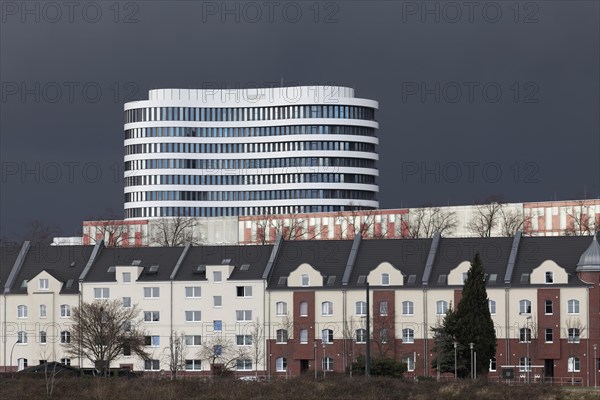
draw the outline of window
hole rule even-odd
[[[280,357],[276,358],[276,371],[279,372],[283,372],[287,371],[287,359],[283,357]]]
[[[61,318],[67,318],[71,316],[71,309],[70,305],[66,304],[64,304],[60,306],[60,314]]]
[[[548,284],[552,284],[553,282],[553,272],[549,271],[545,272],[545,283]]]
[[[17,317],[20,318],[27,318],[28,316],[28,307],[25,305],[19,305],[17,308]]]
[[[248,346],[252,345],[252,336],[250,335],[236,335],[236,344],[239,346]]]
[[[468,276],[468,272],[463,272],[462,275],[462,284],[464,285],[466,283]]]
[[[405,315],[414,315],[414,303],[411,301],[405,301],[403,302],[402,303],[402,314]]]
[[[160,315],[159,311],[144,311],[144,321],[147,322],[159,322],[160,320]]]
[[[322,303],[322,315],[325,316],[329,316],[333,315],[333,303],[329,301],[326,301]]]
[[[144,362],[145,364],[144,369],[147,370],[152,371],[156,371],[160,370],[160,361],[156,359],[152,359],[150,360],[145,360]]]
[[[489,367],[489,371],[493,372],[497,370],[497,362],[496,357],[492,357],[494,358],[490,359]]]
[[[300,316],[304,317],[308,316],[308,303],[306,302],[301,302],[299,306],[300,312]]]
[[[580,341],[580,329],[578,328],[568,328],[568,343],[579,343]]]
[[[252,286],[237,286],[236,289],[237,297],[252,297]]]
[[[46,331],[40,331],[39,333],[40,343],[42,344],[46,344],[47,342],[47,335]]]
[[[331,329],[323,329],[322,332],[322,342],[325,343],[333,343],[333,330]]]
[[[308,342],[308,330],[306,329],[300,329],[299,333],[300,335],[300,343],[303,344],[307,344]]]
[[[568,362],[568,372],[580,372],[580,359],[577,357],[569,357]]]
[[[548,343],[552,343],[553,341],[553,332],[552,328],[546,328],[545,331],[545,342]]]
[[[495,315],[496,313],[496,301],[492,300],[489,300],[488,303],[489,311],[491,315]]]
[[[39,306],[39,310],[40,318],[46,318],[47,316],[47,309],[46,305],[43,304]]]
[[[186,359],[185,362],[185,370],[201,370],[201,360],[199,359]]]
[[[329,371],[333,371],[334,366],[333,363],[333,358],[331,357],[325,357],[323,360],[322,366],[323,370]]]
[[[125,320],[122,326],[123,331],[126,332],[131,332],[132,325],[130,320]]]
[[[222,331],[222,320],[214,320],[213,323],[213,331],[218,332]]]
[[[436,302],[436,314],[439,315],[443,315],[447,313],[448,307],[448,302],[441,300]]]
[[[531,342],[531,329],[529,328],[521,328],[519,332],[519,340],[522,344],[523,343]]]
[[[186,347],[187,346],[200,346],[201,344],[201,335],[186,335],[184,339]]]
[[[531,371],[531,359],[527,357],[521,357],[519,361],[519,372],[524,372]]]
[[[276,303],[276,315],[279,316],[283,316],[287,314],[287,303],[282,301]]]
[[[520,314],[531,314],[531,301],[527,300],[520,300],[519,303],[519,309]]]
[[[301,286],[309,286],[309,275],[307,274],[303,274],[301,277]]]
[[[553,313],[553,302],[550,300],[545,300],[545,314],[548,315],[552,315]]]
[[[415,363],[413,358],[411,357],[407,357],[403,359],[403,361],[406,365],[407,367],[407,371],[411,372],[415,370]]]
[[[143,343],[147,346],[155,347],[159,347],[160,345],[160,336],[156,335],[152,335],[154,336],[145,336],[145,343]]]
[[[388,314],[388,302],[386,301],[381,301],[379,307],[379,312],[380,316],[387,316]]]
[[[62,331],[60,334],[60,338],[61,343],[66,344],[71,343],[71,333],[68,331]]]
[[[250,359],[237,359],[236,364],[236,368],[238,371],[243,370],[252,370],[252,360]]]
[[[122,304],[124,308],[130,308],[131,306],[131,297],[123,297],[122,300]]]
[[[390,277],[388,273],[385,273],[381,274],[381,284],[384,285],[389,285],[390,283]]]
[[[222,282],[222,272],[220,271],[214,271],[213,274],[213,281],[218,283]]]
[[[380,343],[384,344],[388,342],[388,330],[385,328],[381,328],[379,332],[379,335]]]
[[[276,332],[276,343],[287,343],[288,339],[288,331],[285,329],[278,329]]]
[[[414,330],[410,328],[406,328],[402,330],[402,339],[403,343],[414,343]]]
[[[185,311],[185,318],[186,322],[197,322],[201,321],[201,311],[197,310],[193,310],[195,311]]]
[[[71,359],[69,358],[62,358],[61,360],[60,358],[60,363],[66,365],[66,366],[70,366],[71,364]]]
[[[366,329],[364,329],[360,328],[362,329],[358,329],[355,331],[356,337],[356,343],[366,343],[367,336],[366,331]]]
[[[185,297],[188,298],[200,298],[201,296],[201,287],[199,286],[195,286],[191,287],[185,287]]]
[[[27,332],[23,331],[19,331],[17,334],[17,341],[21,344],[27,344],[28,341]]]
[[[126,356],[131,356],[132,352],[131,349],[131,345],[127,343],[123,345],[123,355]]]
[[[129,272],[123,272],[122,275],[123,283],[131,283],[131,273]]]
[[[568,314],[579,314],[580,312],[580,303],[578,300],[572,299],[568,301]]]
[[[109,297],[109,288],[94,288],[94,299],[98,300],[99,299],[108,299]]]
[[[20,371],[24,369],[27,368],[28,364],[28,360],[25,358],[18,358],[17,363],[19,372]]]
[[[42,290],[48,290],[49,288],[49,280],[45,278],[41,279],[39,279],[39,289]]]
[[[213,307],[222,307],[222,296],[213,296]]]
[[[251,321],[252,319],[252,310],[236,310],[236,320],[239,321]]]
[[[366,315],[367,311],[367,309],[366,302],[362,301],[359,301],[355,303],[356,315],[360,316],[365,315]]]
[[[159,298],[160,296],[160,292],[159,287],[144,287],[144,298],[148,299]]]

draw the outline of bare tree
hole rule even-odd
[[[272,242],[277,235],[281,235],[284,240],[303,240],[305,237],[310,240],[315,239],[317,233],[310,234],[304,230],[307,225],[307,220],[303,215],[295,213],[290,214],[275,215],[269,214],[261,217],[256,224],[257,228],[256,239],[260,244],[264,244]]]
[[[249,356],[247,349],[243,346],[237,346],[228,338],[222,335],[215,335],[204,341],[198,353],[198,357],[202,360],[207,360],[210,365],[213,375],[223,375],[235,367],[238,359],[248,358]]]
[[[185,358],[187,353],[187,349],[185,341],[185,333],[179,333],[176,331],[172,331],[169,340],[169,346],[165,350],[165,356],[168,363],[171,374],[171,380],[177,379],[177,373],[185,368]]]
[[[290,358],[293,353],[293,341],[294,337],[293,333],[294,329],[293,319],[289,316],[288,312],[282,319],[279,323],[278,328],[283,330],[282,336],[283,342],[286,343],[283,349],[283,354],[288,363],[286,370],[286,377],[292,376],[290,371],[289,362]]]
[[[519,212],[516,210],[508,210],[504,207],[501,207],[499,211],[499,221],[501,232],[501,236],[509,237],[513,237],[518,231],[522,231],[526,234],[530,220],[531,222],[531,217],[524,217],[521,212]]]
[[[469,222],[467,225],[468,230],[477,237],[491,237],[493,229],[499,225],[500,214],[504,204],[503,196],[499,195],[490,195],[483,202],[475,207],[475,215]]]
[[[433,206],[429,207],[425,206],[420,208],[412,209],[409,212],[408,222],[406,225],[406,235],[410,238],[432,238],[437,231],[443,236],[451,236],[458,223],[455,212],[445,211],[442,208]]]
[[[578,201],[575,206],[571,207],[571,210],[566,213],[568,219],[568,223],[564,233],[565,236],[586,236],[595,234],[600,231],[600,214],[595,214],[595,218],[590,218],[590,205],[585,201]]]
[[[112,209],[106,209],[104,213],[98,216],[87,217],[87,220],[94,221],[94,225],[89,226],[89,232],[83,234],[85,243],[88,238],[90,243],[94,243],[99,236],[102,239],[107,247],[117,247],[121,245],[123,241],[123,237],[129,235],[129,225],[125,223],[119,213]]]
[[[258,377],[258,366],[262,363],[264,355],[264,327],[260,324],[260,320],[257,318],[255,323],[250,326],[250,335],[252,339],[252,353],[253,363],[255,367],[256,377]]]
[[[58,364],[55,360],[51,360],[54,362],[50,362],[46,348],[42,348],[39,353],[40,360],[45,360],[44,365],[44,377],[46,389],[46,398],[52,398],[56,384],[60,379],[57,377],[62,370],[62,368],[57,368]]]
[[[85,357],[93,363],[101,375],[107,375],[110,370],[110,363],[126,351],[148,360],[149,356],[144,348],[145,342],[145,333],[141,328],[141,321],[138,317],[139,309],[135,306],[126,309],[119,300],[104,300],[87,303],[83,303],[78,307],[74,307],[72,313],[73,324],[70,343],[64,344],[65,352],[73,357]]]
[[[30,241],[32,245],[47,245],[52,243],[54,237],[61,236],[63,231],[62,228],[55,224],[48,224],[39,220],[33,220],[28,223],[23,234],[19,240],[15,240],[15,242]]]
[[[378,215],[376,210],[360,210],[351,203],[349,203],[347,207],[350,211],[341,211],[336,214],[335,221],[340,227],[340,231],[337,235],[336,239],[352,238],[358,234],[365,238],[369,237],[370,233],[373,229],[376,223],[376,215]],[[379,236],[385,236],[385,233],[381,233]]]
[[[166,247],[178,247],[190,243],[197,245],[202,243],[202,239],[196,231],[199,224],[199,220],[193,217],[176,216],[161,218],[152,222],[152,227],[151,242],[156,245]]]
[[[565,322],[565,336],[567,337],[568,347],[569,361],[572,365],[569,365],[572,375],[572,384],[574,384],[575,362],[576,357],[580,356],[581,346],[581,337],[585,331],[586,327],[579,318],[575,318],[569,317]]]

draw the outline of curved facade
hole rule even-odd
[[[149,100],[125,103],[125,219],[182,216],[206,217],[344,211],[355,209],[377,209],[377,134],[378,124],[375,120],[376,101],[356,98],[352,88],[328,86],[302,86],[277,88],[225,90],[162,89],[149,91]]]

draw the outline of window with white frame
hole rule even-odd
[[[545,342],[548,343],[552,343],[553,341],[553,329],[551,328],[546,328],[545,331]]]
[[[39,314],[40,318],[46,318],[47,316],[47,308],[45,304],[41,304],[39,307]]]
[[[213,296],[213,307],[222,307],[222,296]]]
[[[188,298],[200,298],[201,296],[201,287],[199,286],[193,286],[189,287],[185,287],[185,297]]]
[[[18,305],[17,308],[17,317],[20,318],[27,318],[28,316],[28,307],[25,305]]]
[[[310,282],[309,279],[309,275],[307,274],[302,274],[301,277],[301,286],[309,286]]]
[[[108,299],[109,297],[109,288],[94,288],[94,299],[98,300],[103,299]]]
[[[200,322],[201,320],[201,311],[197,310],[189,310],[185,311],[185,318],[186,322]]]
[[[28,367],[28,362],[27,358],[18,358],[17,361],[18,371],[20,371]]]
[[[492,357],[494,358],[490,359],[489,366],[489,371],[493,372],[497,370],[497,362],[496,357]]]
[[[71,343],[71,333],[68,331],[62,331],[60,334],[60,341],[62,344],[66,344]]]
[[[385,286],[390,284],[390,275],[387,273],[382,273],[381,276],[381,285],[383,285]]]
[[[299,333],[300,337],[300,343],[303,344],[307,344],[308,342],[308,330],[306,329],[300,329]]]
[[[145,360],[144,363],[144,369],[150,371],[159,371],[160,369],[160,360],[156,359],[151,359],[149,360]]]
[[[548,284],[552,284],[554,281],[553,276],[553,272],[549,271],[546,271],[545,274],[545,283]]]
[[[355,303],[355,307],[356,315],[361,316],[366,315],[367,311],[366,301],[359,301]]]
[[[241,297],[245,298],[248,297],[252,297],[252,286],[238,286],[237,285],[236,290],[237,297]]]
[[[356,343],[366,343],[367,336],[366,329],[359,328],[361,329],[356,329],[355,334],[356,334],[355,339],[356,337]]]
[[[122,304],[123,308],[130,308],[132,305],[131,301],[131,297],[122,297]]]
[[[283,316],[287,315],[287,303],[283,301],[278,301],[280,302],[276,302],[276,315],[279,316]]]
[[[322,302],[322,315],[325,316],[329,316],[333,315],[333,303],[330,301],[324,301],[326,302]]]
[[[278,329],[276,332],[276,342],[279,343],[287,343],[288,339],[288,331],[285,329]]]
[[[386,301],[381,301],[379,304],[379,315],[382,316],[387,316],[388,314],[388,302]]]
[[[60,314],[61,318],[67,318],[71,317],[71,306],[67,304],[62,304],[60,307]]]
[[[412,372],[415,370],[415,363],[413,358],[411,357],[407,357],[403,359],[403,361],[406,365],[407,369],[407,371]]]
[[[381,328],[379,331],[379,339],[381,344],[385,344],[387,343],[389,338],[388,334],[388,330],[385,328]]]
[[[402,304],[402,314],[405,315],[414,315],[414,303],[411,301],[403,301]]]
[[[144,298],[147,299],[156,299],[160,297],[160,288],[158,287],[144,287]]]
[[[402,342],[405,343],[414,343],[414,330],[410,328],[406,328],[402,330]]]
[[[201,364],[201,360],[199,359],[186,359],[185,362],[185,370],[191,371],[192,370],[200,370],[202,369]]]
[[[519,372],[524,372],[531,371],[531,359],[527,357],[521,357],[519,360]]]
[[[304,302],[300,302],[299,307],[299,313],[301,317],[305,317],[308,316],[308,302],[302,301]]]
[[[568,372],[580,372],[580,359],[577,357],[569,357],[568,360]]]
[[[323,370],[329,371],[333,371],[334,365],[334,361],[332,357],[324,357],[323,360],[322,366]]]
[[[132,326],[131,320],[127,320],[123,322],[122,328],[124,332],[131,332]]]
[[[242,359],[237,359],[236,364],[236,370],[240,371],[251,370],[252,370],[252,360],[250,359],[244,358]]]
[[[529,328],[520,328],[519,335],[519,342],[523,343],[527,343],[531,342],[531,329]]]
[[[39,278],[39,289],[42,290],[49,290],[49,280],[45,278],[41,278],[40,280]]]
[[[447,313],[448,309],[448,302],[443,300],[441,300],[436,302],[436,314],[439,315],[444,315]]]
[[[160,320],[160,312],[158,311],[144,311],[144,321],[147,322],[159,322]]]
[[[69,358],[61,358],[60,361],[60,363],[64,365],[69,366],[71,365],[71,359]]]
[[[218,283],[222,282],[222,272],[220,271],[213,271],[213,282]]]
[[[122,275],[122,279],[125,284],[131,283],[131,272],[123,272]]]
[[[524,299],[519,301],[519,310],[520,314],[531,314],[531,301],[526,299]]]
[[[544,305],[545,311],[545,315],[552,315],[553,313],[553,304],[552,300],[545,300]]]
[[[47,335],[46,331],[41,331],[39,332],[40,344],[46,344],[47,342]]]
[[[185,335],[184,341],[186,346],[201,346],[201,335]]]
[[[284,357],[277,357],[276,360],[276,371],[279,372],[283,372],[287,371],[287,359]]]
[[[145,343],[143,343],[147,346],[156,347],[160,347],[160,336],[156,335],[152,335],[150,336],[145,336]]]
[[[251,346],[252,344],[252,336],[250,335],[236,335],[236,345],[239,346]]]
[[[222,330],[222,320],[214,320],[213,323],[213,331],[216,332],[221,332]]]
[[[28,343],[28,339],[27,332],[23,331],[19,331],[17,334],[17,342],[21,344],[26,344]]]
[[[580,343],[580,329],[578,328],[568,328],[568,343]]]
[[[492,300],[489,300],[488,303],[489,311],[491,315],[495,315],[496,313],[496,301]]]
[[[252,321],[252,310],[236,310],[236,321]]]
[[[323,329],[322,332],[322,342],[325,343],[333,343],[333,330],[331,329]]]
[[[580,312],[580,304],[579,300],[574,299],[570,299],[569,301],[568,299],[568,314],[579,314]]]

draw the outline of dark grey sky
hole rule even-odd
[[[599,5],[597,1],[472,2],[313,1],[279,2],[110,1],[77,3],[70,8],[62,2],[2,2],[0,40],[2,190],[1,195],[1,234],[19,233],[25,222],[36,218],[63,226],[66,234],[75,233],[84,217],[101,214],[106,207],[122,211],[123,101],[146,98],[148,89],[174,87],[261,86],[284,79],[284,84],[335,84],[355,87],[357,96],[379,100],[380,205],[383,209],[428,204],[469,204],[492,193],[502,193],[509,202],[599,197],[600,152],[599,117]]]

